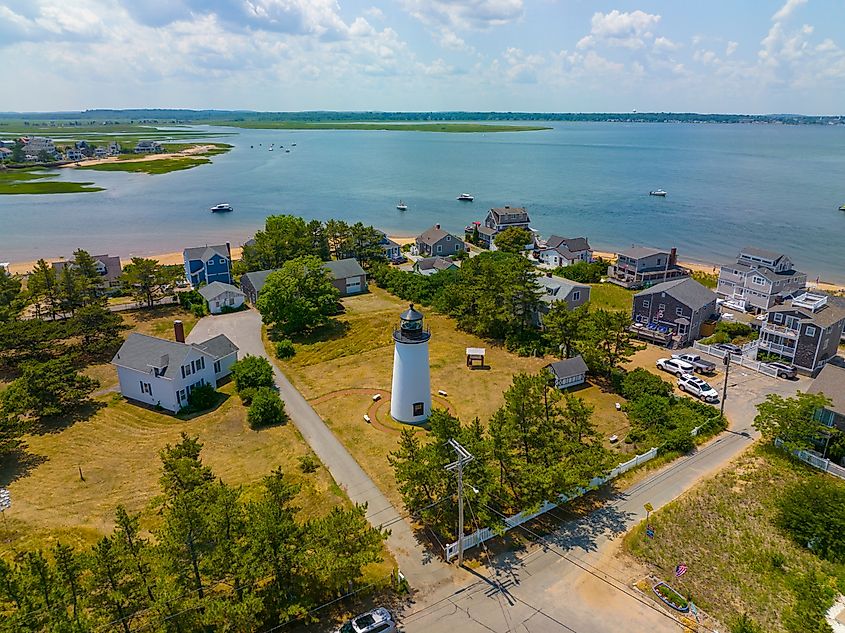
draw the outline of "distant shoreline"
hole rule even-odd
[[[157,254],[119,254],[122,264],[125,265],[133,255],[157,260],[164,265],[177,265],[183,263],[183,252],[168,252]],[[696,272],[718,275],[721,264],[696,261],[683,261],[679,260],[678,264]],[[808,273],[808,287],[827,292],[836,292],[845,291],[845,285],[828,282],[821,280],[817,282],[812,280]],[[9,263],[10,272],[14,274],[26,274],[34,268],[36,261],[26,261]],[[387,237],[400,245],[410,244],[416,240],[414,236],[402,236],[392,235]],[[593,250],[594,257],[610,260],[615,260],[615,254],[610,251]],[[242,247],[231,247],[233,260],[241,259]],[[45,258],[47,262],[62,261],[64,257]]]

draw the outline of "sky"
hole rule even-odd
[[[842,114],[845,91],[845,0],[635,0],[139,0],[0,0],[0,111],[54,111],[93,108],[179,108],[289,111],[308,110],[614,112],[643,111]]]

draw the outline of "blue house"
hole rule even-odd
[[[226,244],[188,248],[183,251],[185,274],[186,278],[193,288],[217,281],[228,284],[232,284],[232,268],[230,243]]]

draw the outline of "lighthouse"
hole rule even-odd
[[[424,327],[423,316],[411,303],[408,309],[400,315],[400,324],[392,331],[395,344],[391,402],[391,416],[398,421],[408,423],[421,423],[429,418],[431,410],[430,370],[429,365],[429,341],[431,337],[430,331]]]

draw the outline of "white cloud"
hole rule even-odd
[[[680,44],[674,42],[668,38],[662,36],[655,38],[653,46],[657,50],[670,51],[674,51],[680,49]]]
[[[592,17],[590,34],[578,42],[578,47],[583,49],[591,46],[600,40],[612,46],[617,46],[632,49],[642,48],[645,44],[644,40],[653,38],[652,29],[657,26],[661,19],[660,15],[646,13],[642,11],[624,12],[614,10],[606,14],[597,11]]]
[[[776,22],[786,20],[798,7],[807,3],[807,0],[786,0],[785,4],[774,14],[771,19]]]
[[[733,41],[729,41],[726,46],[725,52],[725,56],[730,57],[737,49],[739,45],[738,42]]]
[[[405,9],[423,23],[429,26],[446,27],[452,29],[485,29],[510,23],[520,19],[524,12],[524,5],[523,0],[404,0]]]

